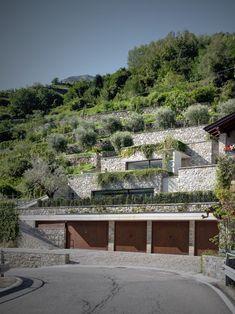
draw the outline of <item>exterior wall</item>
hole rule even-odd
[[[99,189],[96,181],[96,175],[94,174],[82,174],[84,175],[74,177],[69,179],[69,185],[80,198],[89,198],[91,195],[91,191],[93,190],[97,190]]]
[[[154,188],[155,193],[163,191],[162,190],[162,181],[163,175],[161,174],[155,174],[157,175],[152,175],[151,178],[145,178],[147,179],[142,178],[138,179],[139,178],[134,178],[129,180],[125,180],[121,182],[111,184],[104,187],[103,188],[113,190],[120,189],[124,189],[147,188]],[[80,198],[87,198],[91,196],[91,191],[98,190],[102,190],[102,188],[98,185],[96,181],[96,176],[95,174],[91,175],[92,174],[86,175],[85,174],[81,176],[77,176],[69,180],[69,184],[71,187]]]
[[[204,190],[211,190],[214,188],[216,172],[216,167],[212,165],[210,166],[193,167],[183,168],[179,169],[178,184],[178,191],[189,191]]]
[[[69,254],[61,253],[56,253],[49,250],[45,250],[41,251],[42,250],[28,249],[17,249],[13,248],[15,249],[4,249],[4,255],[5,261],[9,263],[11,268],[20,267],[31,267],[29,268],[46,266],[61,265],[68,264],[69,262]]]
[[[129,157],[106,157],[101,157],[101,171],[115,172],[116,171],[125,171],[126,169],[126,162],[146,160],[146,158],[143,153],[139,152],[138,152],[133,155]],[[151,159],[161,159],[162,157],[160,154],[154,153]]]
[[[213,163],[213,158],[212,141],[205,141],[201,142],[197,142],[188,144],[188,148],[186,152],[189,156],[191,156],[190,162],[190,166],[210,165],[211,164]]]
[[[212,277],[224,282],[225,281],[224,264],[224,257],[210,256],[203,255],[202,258],[202,271],[205,276],[207,276]]]
[[[192,143],[198,142],[207,141],[207,134],[208,133],[203,130],[203,126],[200,126],[196,127],[192,127],[175,129],[171,129],[160,131],[150,132],[135,134],[132,135],[134,145],[152,144],[157,143],[163,141],[166,137],[167,136],[171,136],[187,144]]]
[[[225,154],[224,148],[226,144],[227,146],[227,134],[223,133],[224,134],[220,134],[219,139],[219,154]]]

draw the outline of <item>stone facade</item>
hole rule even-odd
[[[215,183],[216,170],[216,166],[212,165],[208,166],[194,167],[183,168],[179,169],[179,174],[177,179],[178,183],[178,191],[182,191],[186,192],[186,191],[209,190],[213,190]]]
[[[200,126],[196,127],[191,127],[175,129],[171,129],[160,131],[147,132],[143,133],[133,134],[132,136],[134,143],[134,145],[153,144],[161,142],[168,136],[171,136],[187,144],[205,141],[207,141],[208,137],[207,134],[208,133],[203,130],[203,126]]]
[[[48,250],[26,249],[17,249],[13,248],[15,249],[4,249],[4,257],[6,262],[9,262],[11,268],[22,267],[26,267],[30,268],[46,266],[61,265],[68,264],[69,262],[69,254],[52,252],[53,251]]]
[[[69,180],[69,184],[74,191],[76,191],[77,195],[81,198],[87,198],[91,196],[91,191],[106,189],[112,190],[121,189],[127,189],[150,188],[154,188],[155,193],[162,191],[162,183],[164,175],[162,174],[151,175],[151,177],[147,178],[138,178],[134,177],[130,179],[121,181],[116,183],[111,183],[103,188],[99,186],[97,182],[97,178],[96,174],[91,175],[85,174],[83,175],[74,177]]]
[[[61,207],[50,207],[20,210],[19,211],[20,217],[34,215],[61,215],[92,214],[97,214],[104,213],[108,214],[139,213],[169,213],[196,212],[200,212],[204,213],[206,209],[214,203],[208,203],[186,204],[180,203],[178,204],[155,204],[117,205],[107,205],[87,206],[71,207],[67,206]]]

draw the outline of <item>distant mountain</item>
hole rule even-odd
[[[88,75],[81,75],[77,76],[71,76],[62,80],[62,83],[69,83],[79,81],[85,80],[88,81],[92,81],[94,80],[94,76]]]

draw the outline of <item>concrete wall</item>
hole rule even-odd
[[[226,260],[222,257],[212,256],[203,255],[202,258],[202,273],[206,276],[212,277],[224,282],[225,281],[224,266],[224,260]]]
[[[26,249],[19,249],[13,248],[15,249],[3,249],[4,253],[5,261],[9,263],[11,268],[22,267],[29,267],[29,268],[46,266],[61,265],[68,264],[69,262],[69,254],[52,252],[53,251],[48,250]]]

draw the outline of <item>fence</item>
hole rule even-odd
[[[226,286],[231,285],[231,284],[234,285],[235,283],[235,255],[230,253],[228,253],[226,254],[225,269],[225,278]]]

